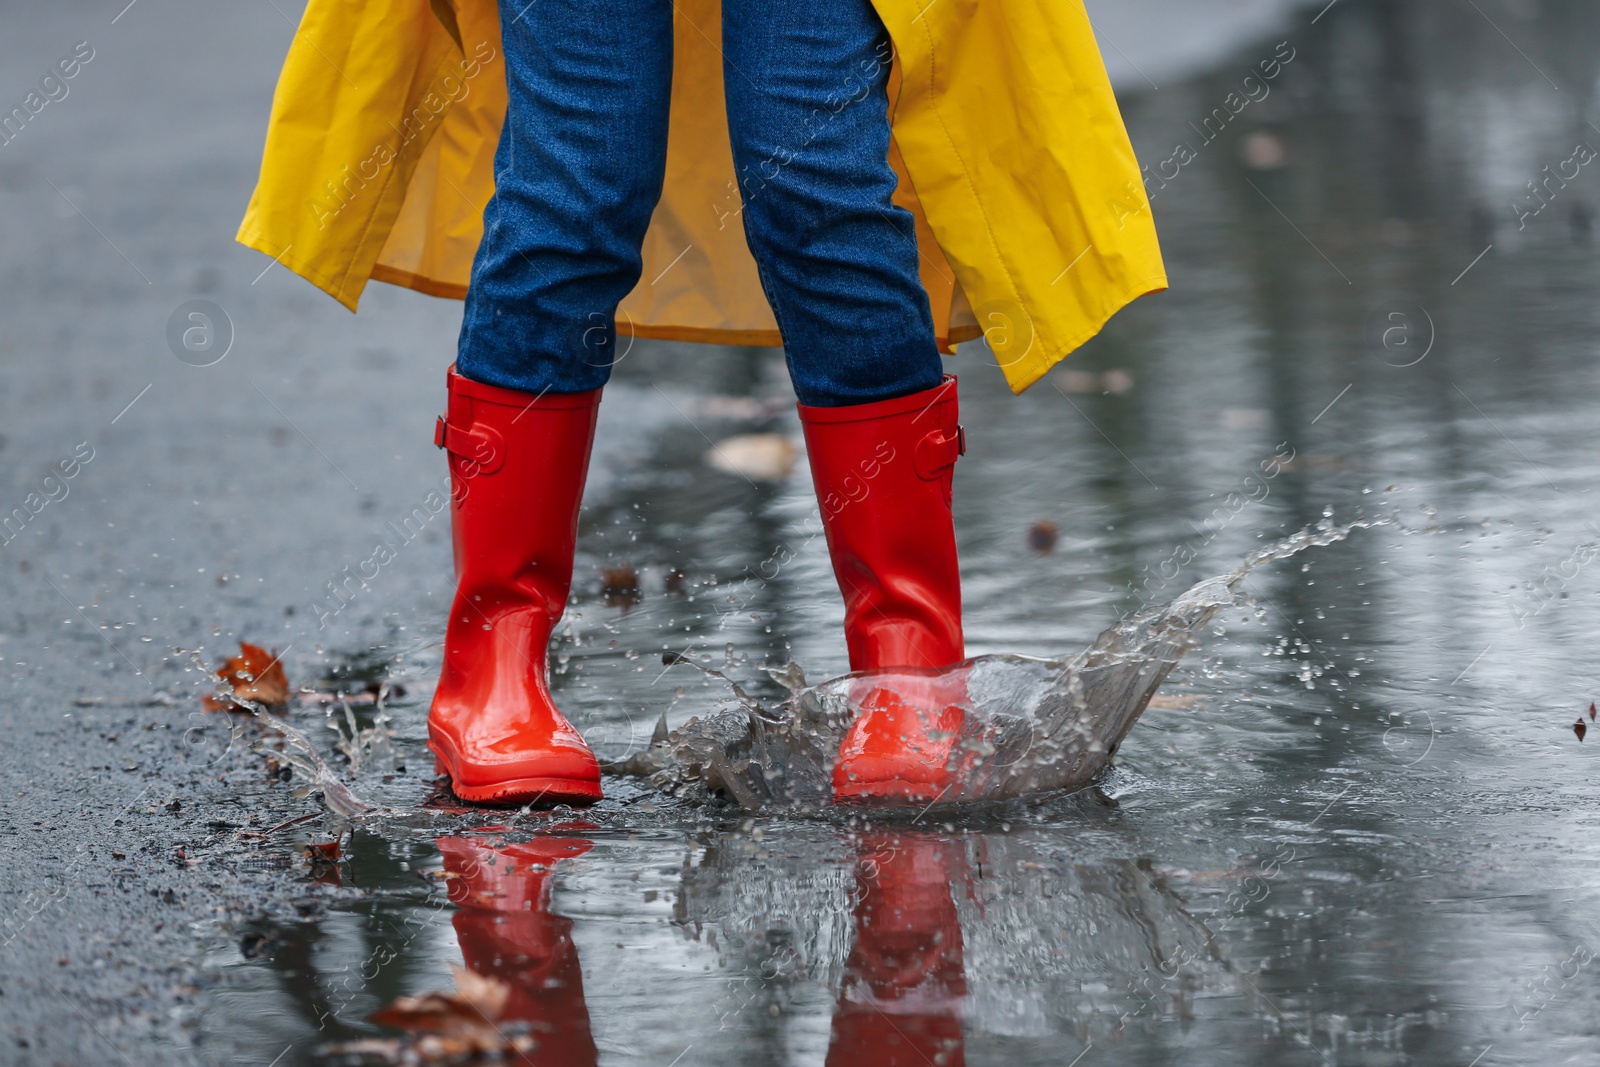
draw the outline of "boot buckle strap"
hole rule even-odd
[[[915,446],[914,461],[918,475],[925,480],[932,480],[940,477],[943,472],[954,465],[958,458],[966,453],[966,439],[964,427],[958,424],[953,433],[936,430],[925,435]]]
[[[505,460],[505,450],[502,436],[491,427],[479,424],[466,428],[451,424],[443,415],[436,420],[435,444],[472,468],[471,474],[488,474],[498,470]]]

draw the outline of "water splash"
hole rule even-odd
[[[337,817],[347,820],[361,816],[377,814],[381,810],[357,797],[320,756],[313,742],[299,729],[280,718],[265,704],[236,691],[226,679],[218,677],[214,694],[224,706],[231,704],[245,709],[271,733],[277,735],[283,743],[280,755],[301,776],[301,783],[293,791],[298,798],[320,792],[329,810]],[[189,650],[190,661],[202,672],[211,673],[201,658],[199,650]],[[358,752],[362,739],[351,714],[351,727]],[[262,741],[256,741],[252,747],[259,751]]]
[[[751,812],[819,813],[833,806],[831,779],[834,757],[866,691],[936,674],[965,689],[964,724],[951,756],[963,767],[957,785],[935,800],[937,806],[1007,800],[1032,794],[1080,790],[1093,782],[1106,768],[1153,695],[1187,652],[1198,645],[1201,631],[1219,609],[1235,604],[1239,584],[1257,567],[1343,540],[1356,530],[1391,524],[1392,519],[1362,519],[1339,526],[1326,517],[1322,523],[1250,553],[1235,570],[1198,582],[1171,602],[1119,622],[1102,633],[1091,648],[1071,658],[1041,659],[1004,654],[975,657],[945,671],[893,670],[853,673],[809,686],[796,663],[769,673],[792,694],[770,710],[735,685],[737,707],[692,720],[674,732],[659,725],[649,749],[607,769],[649,776],[659,788],[683,796],[724,794]]]

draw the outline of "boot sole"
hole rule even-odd
[[[891,779],[887,780],[854,782],[843,788],[836,785],[834,789],[834,800],[841,803],[881,801],[893,801],[905,803],[931,803],[950,792],[952,785],[948,784],[937,788],[929,784]]]
[[[472,803],[509,805],[542,804],[552,806],[559,804],[590,804],[603,798],[600,784],[572,779],[546,778],[524,778],[478,787],[471,787],[460,784],[451,776],[451,792],[462,801]]]
[[[561,804],[589,804],[604,798],[600,782],[587,780],[550,777],[515,778],[479,786],[470,786],[460,782],[442,757],[435,751],[435,774],[449,777],[451,792],[463,802],[512,806],[540,803],[550,806]]]

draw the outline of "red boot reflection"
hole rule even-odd
[[[954,842],[909,834],[875,833],[863,837],[856,878],[860,897],[854,913],[857,938],[846,965],[827,1061],[828,1067],[963,1067],[964,1042],[960,1010],[966,993],[961,930],[951,891],[962,880],[960,846]]]
[[[452,919],[467,969],[506,982],[512,989],[501,1019],[526,1023],[538,1044],[532,1063],[542,1066],[579,1067],[597,1064],[597,1051],[591,1034],[577,951],[570,935],[572,920],[550,913],[550,876],[557,862],[590,851],[593,843],[585,839],[549,837],[496,847],[470,837],[447,837],[436,840],[449,876],[449,898],[460,908]]]

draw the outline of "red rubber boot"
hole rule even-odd
[[[448,372],[449,414],[438,422],[436,442],[449,452],[452,487],[452,528],[458,585],[448,622],[442,671],[428,718],[429,744],[457,797],[470,803],[590,802],[601,798],[599,765],[583,738],[554,707],[547,685],[547,646],[569,593],[580,499],[586,477],[600,393],[537,396],[468,381],[452,371]]]
[[[870,683],[859,702],[860,711],[844,737],[832,776],[835,795],[840,800],[878,799],[929,803],[950,790],[956,780],[952,750],[963,721],[961,683],[937,672],[964,659],[958,564],[951,509],[953,466],[966,447],[958,418],[956,378],[949,376],[935,389],[887,401],[831,408],[799,406],[831,559],[846,606],[844,626],[852,671],[912,668],[891,687]]]
[[[928,1067],[961,1067],[965,1063],[962,1012],[967,991],[962,932],[951,890],[967,880],[956,842],[923,836],[874,834],[864,839],[857,869],[858,902],[854,913],[855,941],[846,964],[825,1067]]]
[[[445,864],[449,899],[459,908],[452,920],[467,970],[505,982],[511,989],[499,1021],[523,1023],[537,1043],[538,1064],[585,1067],[599,1062],[585,1001],[580,962],[571,934],[572,920],[550,912],[550,874],[560,860],[581,855],[594,847],[588,839],[569,837],[543,837],[527,843],[494,847],[468,837],[447,837],[436,840]]]

